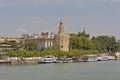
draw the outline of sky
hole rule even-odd
[[[32,35],[33,34],[47,31],[49,32],[53,32],[57,33],[60,20],[61,19],[63,20],[65,28],[65,32],[68,33],[78,33],[80,30],[82,33],[83,29],[84,27],[86,31],[86,32],[92,36],[107,35],[111,36],[112,35],[116,37],[118,39],[120,39],[120,0],[0,0],[0,37],[21,37],[21,35],[25,33],[26,34]]]

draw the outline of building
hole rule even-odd
[[[54,34],[49,33],[43,37],[41,37],[37,43],[37,50],[39,51],[45,48],[47,48],[53,46],[54,42]]]
[[[0,44],[0,50],[11,50],[14,49],[10,46],[12,45],[7,44]]]
[[[70,38],[69,34],[65,34],[64,31],[64,26],[62,21],[61,19],[59,27],[59,31],[57,35],[55,36],[55,40],[56,44],[58,44],[61,51],[69,51],[69,36]]]
[[[41,51],[42,49],[47,48],[53,46],[54,42],[54,33],[47,32],[43,33],[43,32],[40,34],[34,34],[27,39],[26,38],[25,42],[29,42],[29,43],[34,41],[36,44],[36,49],[37,51]]]
[[[47,48],[53,46],[54,42],[54,38],[41,38],[37,43],[37,50],[40,51],[45,48]]]
[[[16,43],[19,43],[24,40],[20,38],[7,37],[0,37],[0,43],[4,43],[6,41],[16,41]]]
[[[22,44],[23,43],[23,39],[22,38],[18,38],[8,37],[0,37],[0,50],[13,50],[14,48],[8,43],[11,41],[13,41],[17,44]]]
[[[54,33],[52,32],[42,32],[40,33],[34,34],[30,36],[27,36],[29,37],[25,39],[35,39],[48,38],[54,38]]]

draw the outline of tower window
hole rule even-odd
[[[63,48],[63,45],[61,45],[61,48]]]

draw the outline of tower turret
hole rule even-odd
[[[58,34],[64,34],[64,28],[63,21],[61,19],[60,22],[59,30]]]

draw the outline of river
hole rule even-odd
[[[81,63],[83,62],[79,63],[63,63],[49,64],[45,64],[29,65],[16,65],[12,66],[8,65],[0,65],[0,80],[120,80],[120,61],[103,61],[99,62],[87,62]]]

